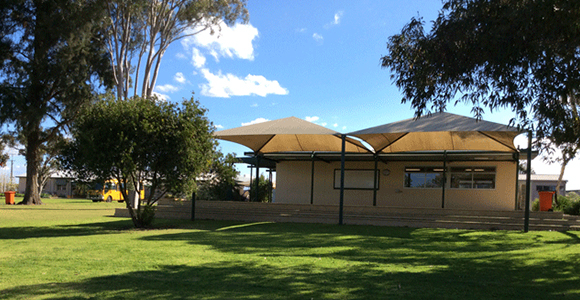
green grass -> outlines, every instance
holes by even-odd
[[[580,299],[580,233],[483,231],[397,228],[362,226],[222,222],[214,221],[158,220],[155,230],[134,230],[129,219],[111,217],[114,208],[125,205],[116,203],[93,203],[86,200],[45,200],[45,205],[33,207],[0,205],[0,299],[414,299]]]

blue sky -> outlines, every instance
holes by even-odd
[[[192,93],[208,111],[208,116],[219,130],[237,127],[251,123],[293,116],[311,121],[340,132],[348,132],[414,117],[409,104],[400,104],[401,94],[390,78],[390,70],[380,68],[380,58],[387,53],[386,44],[388,37],[401,31],[402,27],[413,17],[421,16],[428,22],[436,17],[442,4],[437,0],[393,1],[319,1],[286,1],[248,0],[249,24],[239,24],[231,28],[223,27],[221,32],[211,35],[207,32],[173,43],[164,56],[155,92],[169,101],[179,101],[183,98],[190,98]],[[568,188],[580,189],[580,179],[574,179],[571,175],[580,168],[580,164],[577,159],[569,166],[565,176],[569,181]],[[486,112],[484,120],[507,124],[513,114],[509,112]],[[547,166],[537,158],[532,165],[537,173],[559,173],[559,165]],[[223,152],[234,152],[239,156],[250,149],[230,142],[219,142]],[[448,112],[470,116],[470,106],[449,106]],[[15,163],[15,175],[25,173],[23,158],[16,158]]]

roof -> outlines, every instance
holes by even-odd
[[[476,119],[445,112],[441,112],[415,119],[410,119],[382,125],[349,133],[349,135],[357,137],[371,145],[376,152],[392,153],[397,152],[454,150],[477,151],[518,152],[512,140],[521,133],[518,129],[505,125]]]
[[[534,181],[553,181],[557,182],[559,177],[559,175],[557,174],[531,174],[531,180]],[[518,180],[526,180],[526,174],[519,174],[518,176]],[[562,182],[567,182],[567,180],[563,179]]]
[[[219,139],[231,141],[248,147],[256,153],[265,153],[295,151],[304,151],[308,152],[317,151],[335,151],[340,152],[342,148],[340,133],[316,124],[294,117],[286,118],[214,132],[214,136]],[[370,151],[355,139],[347,138],[346,152],[350,152],[363,153]]]
[[[56,173],[51,174],[49,178],[54,179],[74,179],[75,177],[65,172],[61,171],[54,172]],[[22,178],[26,178],[27,176],[27,174],[22,174],[14,177]]]

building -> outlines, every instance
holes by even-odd
[[[58,172],[50,176],[42,190],[42,193],[44,193],[60,197],[72,197],[74,190],[74,185],[73,178],[61,172]],[[18,192],[24,194],[26,187],[26,174],[17,176],[18,180]]]
[[[404,120],[346,134],[342,134],[297,118],[288,118],[215,132],[216,138],[235,142],[249,147],[256,158],[255,167],[260,168],[263,162],[275,163],[277,193],[275,203],[296,204],[384,207],[512,211],[518,208],[517,172],[520,153],[512,141],[521,132],[509,126],[447,113],[438,113],[423,118]]]
[[[532,203],[535,199],[539,199],[539,191],[552,191],[556,192],[559,175],[537,174],[531,174],[531,183],[530,198]],[[518,191],[519,189],[518,205],[520,208],[524,208],[524,201],[526,181],[526,174],[518,174]],[[557,192],[558,195],[566,195],[566,188],[567,180],[562,180],[560,188]]]

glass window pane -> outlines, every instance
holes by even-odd
[[[443,185],[443,173],[426,173],[425,186],[427,188],[441,188]]]
[[[472,181],[471,174],[467,174],[455,173],[457,174],[452,174],[451,179],[451,188],[472,188]]]
[[[474,174],[473,176],[474,184],[474,188],[483,189],[491,189],[495,188],[495,175],[493,174]]]
[[[423,173],[406,173],[405,178],[405,187],[414,188],[419,188],[424,186],[425,184],[425,174]]]

